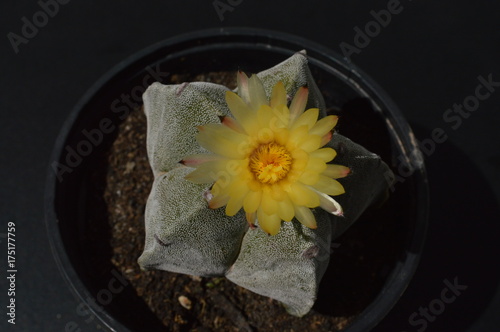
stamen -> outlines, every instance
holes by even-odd
[[[265,144],[261,144],[254,150],[250,156],[249,168],[259,182],[266,184],[273,184],[285,178],[291,168],[292,162],[292,157],[288,150],[283,146],[273,142]]]

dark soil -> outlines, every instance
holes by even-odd
[[[97,256],[93,265],[98,274],[99,264],[119,270],[130,283],[132,291],[121,300],[145,304],[163,326],[165,331],[340,331],[350,324],[374,299],[399,257],[404,239],[399,233],[405,230],[399,223],[405,216],[406,205],[396,198],[390,198],[382,208],[367,211],[355,225],[332,245],[332,254],[329,267],[321,285],[318,299],[312,311],[302,318],[289,315],[279,302],[253,293],[234,284],[223,278],[204,278],[161,271],[140,271],[137,261],[144,247],[144,209],[153,180],[146,153],[146,119],[141,109],[136,109],[122,122],[115,140],[103,157],[102,164],[93,174],[92,205],[96,212],[89,222],[89,237],[94,240],[91,244]],[[235,73],[211,73],[194,77],[171,75],[172,84],[187,81],[209,81],[234,87]],[[364,124],[358,121],[358,127],[350,127],[347,114],[342,120],[341,132],[356,141],[355,135],[363,125],[370,129],[374,124],[371,118]],[[387,156],[391,153],[381,146],[388,144],[380,137],[377,153]],[[99,246],[108,248],[110,255],[103,255]],[[143,315],[128,321],[150,319]],[[141,326],[141,322],[137,322],[133,326]],[[377,144],[370,140],[369,144]]]

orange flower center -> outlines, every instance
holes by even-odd
[[[273,184],[279,181],[285,177],[291,169],[292,161],[292,157],[289,151],[283,146],[273,142],[259,145],[250,155],[249,167],[251,171],[255,176],[258,181],[264,184]]]

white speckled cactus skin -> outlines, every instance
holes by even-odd
[[[158,83],[153,83],[143,95],[144,109],[147,119],[147,149],[149,161],[155,177],[160,173],[169,171],[179,166],[179,161],[189,154],[200,153],[207,153],[205,149],[201,148],[195,139],[197,131],[196,127],[203,124],[220,122],[218,116],[228,115],[229,111],[223,95],[230,89],[220,85],[203,82],[195,82],[176,85],[165,85]]]
[[[191,170],[186,167],[178,167],[158,177],[155,181],[147,204],[145,216],[148,227],[154,227],[153,232],[149,229],[146,239],[145,249],[139,260],[141,267],[149,269],[157,269],[194,275],[209,276],[223,275],[229,265],[233,263],[237,256],[243,235],[247,228],[244,215],[240,212],[237,216],[233,217],[226,216],[223,209],[212,210],[207,208],[207,203],[201,194],[208,189],[206,185],[195,184],[183,179]]]
[[[205,185],[196,185],[183,178],[191,170],[178,163],[185,155],[206,151],[198,145],[194,137],[197,131],[196,125],[219,121],[218,116],[229,114],[224,99],[224,94],[228,89],[219,85],[207,83],[195,83],[176,85],[165,85],[153,83],[144,94],[144,108],[148,121],[147,144],[148,156],[155,178],[152,190],[148,199],[145,214],[146,238],[144,251],[139,260],[140,266],[145,269],[153,268],[194,275],[209,276],[222,275],[236,258],[242,238],[248,226],[244,217],[240,215],[233,218],[226,217],[222,210],[209,210],[202,194],[209,188]]]
[[[303,225],[295,219],[290,222],[283,222],[279,233],[273,236],[269,236],[259,228],[248,230],[243,240],[241,251],[236,261],[226,275],[229,280],[256,293],[276,299],[283,303],[290,314],[300,317],[309,312],[315,301],[319,284],[325,272],[329,262],[332,224],[327,212],[317,208],[314,212],[319,227],[313,230]]]
[[[314,210],[319,228],[312,230],[295,221],[283,222],[280,233],[270,237],[260,229],[249,229],[243,211],[232,217],[225,216],[224,208],[210,210],[204,197],[210,186],[190,183],[183,177],[194,170],[178,163],[187,155],[206,152],[195,140],[196,126],[220,121],[219,116],[230,115],[225,99],[227,88],[216,84],[198,82],[175,85],[164,85],[154,82],[143,95],[144,107],[148,122],[147,143],[148,156],[155,178],[146,208],[145,216],[146,238],[144,251],[138,261],[142,269],[157,269],[202,276],[226,275],[228,279],[255,292],[281,301],[292,315],[301,316],[307,313],[314,304],[320,281],[328,265],[330,252],[330,241],[348,228],[387,186],[384,175],[388,168],[379,158],[358,145],[339,135],[335,135],[330,145],[335,148],[342,144],[346,153],[337,157],[333,162],[351,167],[354,173],[343,181],[347,194],[337,197],[344,208],[345,218],[331,216],[321,209]],[[258,74],[269,97],[272,87],[279,81],[283,82],[288,95],[293,96],[298,88],[305,85],[309,87],[308,107],[320,108],[320,116],[326,115],[324,102],[308,68],[305,53],[300,52],[274,67]]]

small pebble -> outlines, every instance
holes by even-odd
[[[186,296],[180,295],[178,299],[179,302],[185,309],[190,310],[192,308],[192,304],[191,300],[189,300]]]
[[[125,168],[124,174],[129,174],[134,168],[136,164],[134,163],[136,162],[130,161],[132,162],[127,162]]]
[[[187,275],[194,281],[201,282],[202,278],[199,276],[191,275]]]

